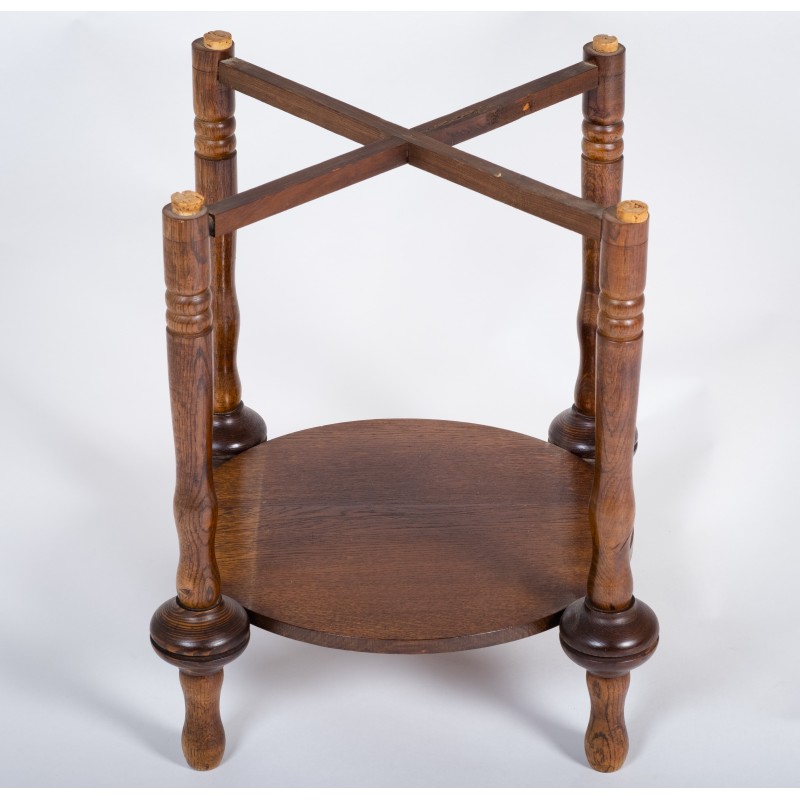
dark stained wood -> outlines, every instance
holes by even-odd
[[[525,84],[413,128],[413,130],[426,134],[446,144],[455,145],[502,126],[596,87],[597,83],[597,69],[595,65],[587,62],[578,63]]]
[[[230,87],[329,129],[365,144],[387,138],[408,142],[408,163],[519,209],[584,235],[599,239],[601,218],[603,207],[449,146],[426,134],[402,127],[239,59],[230,59],[220,62],[219,79]],[[309,176],[296,172],[302,181]],[[261,194],[253,198],[261,203]]]
[[[226,738],[219,711],[219,704],[223,678],[223,669],[207,675],[193,675],[181,670],[179,674],[185,700],[185,721],[182,733],[182,749],[187,762],[193,769],[204,771],[212,769],[221,763],[224,754]]]
[[[621,199],[623,168],[623,123],[625,88],[625,49],[621,44],[613,54],[596,52],[590,43],[584,47],[584,59],[598,68],[598,85],[583,96],[582,197],[606,208],[616,205]],[[583,237],[583,284],[578,316],[578,327],[580,350],[580,366],[575,388],[575,407],[579,412],[591,416],[595,415],[595,382],[596,370],[595,351],[598,307],[600,247],[599,237]]]
[[[659,625],[655,614],[649,606],[634,597],[627,608],[616,612],[601,611],[585,598],[570,604],[564,612],[560,625],[560,638],[563,649],[572,660],[592,673],[607,676],[621,675],[643,664],[654,652],[659,642]]]
[[[617,770],[622,766],[628,750],[628,740],[624,717],[624,702],[631,670],[645,663],[654,653],[659,641],[659,625],[655,614],[650,607],[633,597],[627,608],[613,612],[599,610],[588,598],[574,602],[565,610],[560,623],[560,641],[565,653],[575,662],[587,670],[587,681],[591,703],[591,714],[585,738],[585,747],[587,758],[594,769],[605,772]]]
[[[210,206],[209,211],[213,218],[212,233],[216,236],[235,230],[291,208],[364,180],[406,163],[408,145],[404,142],[393,138],[371,144],[305,169],[246,191]]]
[[[216,467],[253,446],[267,439],[267,430],[263,419],[254,411],[241,403],[230,412],[214,414],[212,424],[213,435],[212,450],[212,464]]]
[[[456,144],[497,128],[576,95],[589,91],[597,86],[597,68],[593,63],[580,62],[571,66],[417,126],[413,129],[447,144]],[[227,86],[362,144],[366,144],[385,138],[387,121],[315,90],[237,58],[230,58],[219,63],[219,80]]]
[[[466,423],[410,420],[380,420],[343,424],[303,431],[264,443],[222,466],[214,473],[222,509],[216,547],[225,592],[245,606],[253,623],[298,639],[338,648],[384,652],[436,652],[485,646],[533,634],[556,624],[564,607],[584,592],[591,550],[586,513],[593,472],[585,462],[529,436]]]
[[[597,68],[597,83],[583,95],[582,197],[603,207],[615,206],[621,199],[623,167],[623,135],[625,48],[619,44],[615,52],[597,52],[590,43],[584,46],[584,60]],[[584,458],[593,459],[595,454],[595,419],[596,339],[598,306],[600,243],[599,236],[584,236],[582,286],[578,312],[579,367],[574,392],[574,405],[554,418],[547,440]]]
[[[635,510],[632,475],[642,343],[646,258],[649,219],[644,204],[623,203],[606,211],[603,220],[599,281],[599,310],[597,328],[596,437],[595,477],[590,504],[593,552],[586,599],[569,605],[560,623],[560,641],[568,656],[589,671],[592,714],[586,739],[587,754],[593,767],[605,771],[619,769],[628,749],[623,714],[627,672],[648,660],[659,642],[658,620],[650,608],[634,597],[630,561]]]
[[[236,244],[235,227],[227,231],[220,230],[212,240],[212,306],[214,321],[213,339],[214,349],[214,420],[212,436],[215,463],[219,463],[266,439],[266,424],[257,413],[243,405],[241,399],[242,389],[237,363],[237,352],[240,318],[235,282],[235,264]],[[203,37],[194,41],[192,46],[195,123],[195,170],[197,191],[204,195],[209,206],[237,194],[237,177],[235,125],[235,92],[217,79],[220,60],[234,56],[234,45],[231,37],[226,37],[222,46],[212,40],[210,48]],[[213,217],[209,217],[212,231],[213,236]]]
[[[220,62],[218,74],[219,81],[232,89],[240,92],[362,144],[367,144],[386,138],[386,121],[376,116],[277,74],[237,58],[231,58]]]
[[[233,56],[234,46],[221,50],[207,48],[202,37],[192,43],[193,89],[195,120],[195,171],[197,191],[204,196],[208,206],[237,193],[237,184],[235,122],[235,92],[216,79],[220,61]],[[212,242],[213,272],[212,286],[214,327],[214,411],[221,414],[230,411],[241,402],[241,384],[236,361],[236,355],[239,326],[239,310],[235,287],[235,233],[217,236]]]
[[[595,455],[595,417],[584,414],[574,405],[555,416],[548,430],[548,441],[553,444],[579,457],[589,460],[593,460]]]
[[[217,508],[211,461],[213,396],[211,294],[209,289],[211,273],[207,210],[200,195],[190,192],[175,194],[173,204],[162,211],[167,313],[167,342],[170,394],[176,457],[176,482],[174,509],[180,548],[176,596],[157,609],[150,623],[151,644],[161,657],[180,668],[186,703],[186,722],[183,739],[187,761],[196,769],[209,769],[218,764],[224,750],[224,734],[219,717],[219,689],[222,678],[221,667],[239,655],[249,641],[249,623],[244,609],[232,599],[220,596],[220,580],[214,549]]]
[[[587,759],[592,768],[601,772],[612,772],[618,770],[623,764],[627,756],[629,745],[624,716],[624,705],[630,681],[630,673],[612,677],[604,677],[587,672],[587,683],[591,704],[590,719],[585,737],[585,751]]]
[[[176,460],[176,482],[174,509],[180,547],[176,594],[184,607],[204,610],[218,604],[220,593],[219,576],[213,550],[213,540],[217,514],[217,505],[211,472],[211,438],[212,386],[210,262],[207,210],[192,217],[180,217],[168,205],[163,212],[164,256],[167,309],[167,344],[170,392]]]
[[[409,130],[233,57],[231,35],[217,31],[193,43],[197,185],[208,198],[181,192],[163,214],[170,386],[177,465],[175,512],[180,544],[177,595],[161,605],[151,619],[151,643],[160,657],[178,667],[187,707],[182,748],[194,769],[213,769],[224,757],[225,735],[218,709],[224,667],[247,647],[250,623],[298,640],[345,649],[392,653],[448,652],[508,642],[560,624],[560,642],[568,656],[586,669],[592,707],[585,743],[588,762],[599,771],[619,769],[629,748],[623,712],[630,671],[650,658],[659,641],[658,619],[647,605],[633,597],[630,564],[634,511],[631,461],[635,444],[647,235],[646,205],[618,204],[622,172],[624,50],[613,37],[600,36],[584,49],[585,61]],[[554,419],[549,436],[558,447],[509,431],[452,421],[376,420],[315,428],[267,442],[263,419],[242,404],[236,357],[239,317],[234,283],[235,229],[407,163],[584,235],[584,280],[579,318],[581,360],[573,407]],[[581,92],[584,96],[582,198],[574,196],[458,150],[451,146]],[[236,184],[234,90],[242,91],[361,143],[362,148],[238,195]]]
[[[236,658],[245,648],[249,641],[249,625],[246,613],[240,605],[229,597],[223,595],[215,606],[201,610],[188,609],[178,603],[177,598],[172,598],[161,605],[154,614],[150,626],[151,643],[157,653],[166,661],[192,674],[211,674]]]
[[[523,211],[583,235],[599,236],[602,207],[468,153],[450,147],[416,133],[410,132],[405,138],[409,143],[409,163],[417,167]]]
[[[577,197],[515,172],[506,170],[491,162],[439,143],[427,137],[408,131],[407,140],[395,138],[365,147],[255,188],[212,206],[215,233],[230,231],[350,185],[408,162],[415,166],[531,214],[580,233],[593,233],[599,236],[602,209]]]
[[[630,560],[635,509],[632,474],[642,346],[643,316],[647,245],[649,221],[627,224],[617,219],[613,208],[604,215],[601,258],[597,348],[598,369],[596,394],[597,416],[595,479],[590,510],[594,541],[593,563],[586,591],[593,605],[605,612],[625,609],[631,601],[633,587]]]

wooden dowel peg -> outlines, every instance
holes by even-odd
[[[592,49],[599,53],[615,53],[619,48],[619,44],[616,36],[604,34],[598,34],[593,37],[592,44]]]
[[[641,201],[634,200],[620,202],[616,207],[615,213],[618,220],[627,223],[642,223],[648,220],[649,216],[649,210],[647,204]]]
[[[178,192],[171,194],[171,209],[176,215],[186,217],[198,214],[202,209],[205,204],[205,200],[202,194],[190,190]]]
[[[205,33],[203,37],[203,45],[207,48],[213,50],[226,50],[233,46],[233,41],[231,33],[220,30],[216,30]]]

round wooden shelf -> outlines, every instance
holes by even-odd
[[[338,424],[302,431],[262,443],[216,469],[215,482],[220,505],[216,543],[223,591],[247,608],[252,624],[295,639],[350,650],[405,653],[442,652],[480,647],[515,640],[555,626],[567,604],[584,595],[591,556],[588,505],[593,477],[591,466],[561,449],[522,434],[466,423],[418,420],[378,420]]]

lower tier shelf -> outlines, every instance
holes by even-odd
[[[262,443],[214,470],[219,507],[216,548],[224,593],[243,604],[253,624],[295,639],[348,650],[401,653],[445,652],[492,645],[529,636],[556,625],[566,605],[584,595],[591,556],[588,506],[593,477],[592,466],[559,448],[519,433],[467,423],[419,420],[378,420],[346,423],[305,430]]]

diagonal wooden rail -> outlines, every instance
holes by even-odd
[[[220,61],[218,79],[225,85],[364,145],[355,150],[230,197],[208,206],[212,235],[224,234],[407,163],[593,239],[600,237],[603,208],[598,205],[458,149],[452,146],[598,86],[597,66],[581,62],[409,130],[244,61],[232,58]]]

